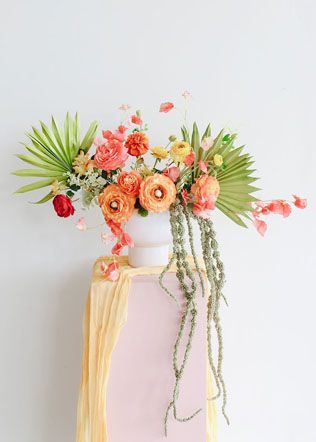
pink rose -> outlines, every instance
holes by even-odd
[[[128,155],[127,149],[123,145],[123,144],[116,139],[109,139],[107,142],[102,144],[97,147],[96,153],[94,157],[94,161],[97,167],[100,169],[108,171],[115,170],[120,167],[122,167],[127,159]]]
[[[180,169],[178,167],[174,166],[172,167],[167,168],[169,169],[164,170],[163,174],[168,177],[174,182],[176,182],[178,179],[180,175]]]
[[[160,110],[158,111],[166,113],[173,109],[174,107],[173,103],[169,102],[165,102],[160,105]]]

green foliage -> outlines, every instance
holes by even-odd
[[[138,210],[138,214],[143,217],[147,217],[149,213],[147,210],[140,206]]]
[[[62,130],[53,116],[50,129],[45,123],[40,122],[41,130],[32,126],[32,131],[26,134],[29,139],[29,143],[23,145],[30,154],[17,154],[16,156],[23,161],[36,167],[36,169],[20,169],[11,173],[22,177],[43,177],[47,179],[38,181],[19,188],[15,193],[22,193],[27,192],[51,185],[56,180],[61,183],[66,181],[65,172],[71,172],[73,168],[72,164],[75,158],[81,150],[86,153],[91,146],[95,137],[98,125],[95,121],[91,124],[81,142],[80,139],[80,128],[78,114],[73,118],[67,113]],[[49,194],[36,203],[40,204],[47,201],[53,196]]]
[[[183,139],[186,141],[191,141],[191,145],[195,154],[195,158],[194,167],[186,167],[182,173],[178,186],[179,188],[189,182],[194,181],[198,178],[201,172],[198,166],[198,160],[201,159],[209,163],[209,170],[210,174],[216,177],[220,185],[220,193],[216,203],[217,208],[223,212],[229,218],[240,226],[247,227],[242,218],[248,218],[252,210],[251,203],[258,199],[252,194],[260,189],[250,185],[258,179],[252,176],[255,169],[250,168],[254,163],[250,155],[244,152],[244,146],[236,147],[234,145],[236,134],[228,134],[223,130],[218,134],[214,141],[212,148],[205,152],[200,146],[200,139],[197,125],[194,122],[191,139],[188,129],[184,127],[181,128]],[[223,165],[217,168],[213,163],[213,159],[215,154],[221,155],[223,159]],[[210,123],[206,128],[202,136],[201,141],[211,136]]]

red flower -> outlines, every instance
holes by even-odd
[[[284,217],[288,217],[291,213],[292,210],[290,205],[286,202],[281,200],[274,200],[268,205],[268,209],[275,214],[279,214],[283,216]]]
[[[144,133],[140,132],[134,132],[128,136],[126,141],[125,146],[127,149],[129,154],[133,156],[140,156],[144,154],[148,151],[149,147],[149,141],[147,137]]]
[[[169,102],[165,102],[160,105],[160,110],[158,111],[166,113],[173,109],[174,107],[173,103]]]
[[[132,115],[131,118],[131,122],[137,125],[141,125],[142,124],[142,120],[136,115]]]
[[[121,242],[123,246],[134,247],[134,242],[131,236],[126,232],[124,232],[121,237]]]
[[[119,242],[113,246],[112,250],[112,254],[119,255],[120,255],[123,248],[123,244]]]
[[[112,220],[108,219],[110,220],[107,220],[107,224],[111,231],[114,236],[119,237],[123,232],[122,227],[121,229],[121,224],[117,223]]]
[[[187,166],[191,166],[193,163],[195,159],[195,154],[192,150],[190,153],[190,154],[187,155],[184,160],[184,164]]]
[[[63,217],[69,217],[71,215],[73,215],[75,210],[70,199],[70,198],[65,195],[59,194],[54,197],[53,201],[53,205],[56,212],[58,216]]]

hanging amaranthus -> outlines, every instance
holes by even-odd
[[[197,287],[196,276],[198,276],[203,297],[207,293],[207,338],[209,367],[217,387],[217,394],[208,400],[214,400],[222,396],[222,412],[227,422],[229,423],[225,408],[227,400],[226,388],[222,372],[223,350],[223,339],[219,313],[221,297],[223,298],[222,290],[225,280],[223,263],[220,259],[218,248],[212,221],[203,219],[194,215],[184,203],[178,200],[170,207],[170,220],[173,243],[173,254],[168,264],[163,271],[160,277],[160,285],[179,305],[179,301],[175,297],[163,284],[163,277],[174,262],[176,266],[176,276],[179,281],[185,302],[181,312],[181,319],[173,353],[173,367],[175,379],[175,383],[171,399],[166,412],[164,423],[166,436],[169,415],[171,410],[175,419],[180,422],[189,421],[202,410],[193,410],[191,416],[179,416],[177,406],[180,390],[180,385],[190,355],[198,315],[196,299],[197,293]],[[194,247],[193,232],[193,223],[196,219],[200,232],[204,269],[202,270]],[[186,233],[188,234],[190,249],[197,274],[192,269],[186,249]],[[180,361],[179,350],[184,338],[184,332],[187,327],[188,329],[184,353]],[[218,349],[216,360],[214,361],[212,339],[214,330],[217,341]],[[208,292],[205,288],[204,271],[208,282]]]

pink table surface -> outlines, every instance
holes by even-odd
[[[173,347],[177,334],[181,316],[178,306],[159,286],[157,275],[133,277],[129,296],[128,319],[120,334],[117,345],[113,352],[107,394],[107,404],[106,408],[108,427],[109,442],[156,442],[164,440],[171,442],[206,442],[206,300],[198,294],[198,310],[197,327],[187,368],[180,387],[179,406],[179,415],[184,417],[193,413],[197,408],[202,408],[202,412],[189,422],[182,423],[176,422],[170,412],[168,438],[164,438],[163,423],[166,408],[171,398],[174,384],[174,376],[172,366]],[[176,276],[170,272],[165,279],[166,285],[181,297]]]

